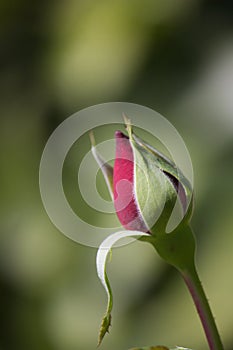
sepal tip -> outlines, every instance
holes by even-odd
[[[97,146],[96,145],[94,134],[93,130],[90,130],[89,132],[89,136],[92,148],[93,147]]]
[[[109,333],[109,328],[111,325],[111,321],[112,317],[110,313],[107,313],[104,317],[101,324],[99,333],[98,344],[97,346],[99,347],[101,344],[104,337],[106,333]]]

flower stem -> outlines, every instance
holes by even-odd
[[[171,233],[167,234],[161,234],[150,238],[150,240],[146,237],[142,237],[141,240],[147,240],[153,245],[161,257],[168,263],[174,266],[181,274],[191,294],[199,316],[203,326],[210,350],[223,350],[223,346],[217,329],[216,324],[207,299],[196,270],[195,265],[195,258],[196,244],[194,236],[190,226],[185,224],[180,226]]]
[[[223,346],[220,338],[214,318],[209,305],[208,301],[201,283],[196,270],[195,265],[187,270],[180,271],[185,282],[189,290],[192,297],[202,324],[209,346],[210,350],[223,350]]]

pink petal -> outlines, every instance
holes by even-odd
[[[135,199],[133,190],[134,186],[133,182],[134,178],[134,164],[133,153],[129,138],[120,131],[115,131],[116,147],[116,153],[113,172],[113,180],[114,200],[114,204],[118,218],[121,223],[126,229],[131,230],[136,230],[146,232],[148,232],[148,228],[146,226],[141,216]]]

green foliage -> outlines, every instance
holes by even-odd
[[[168,350],[170,349],[164,346],[149,346],[151,347],[146,347],[134,348],[128,349],[131,350]]]
[[[181,347],[171,348],[165,347],[167,346],[163,346],[157,345],[159,346],[152,346],[146,347],[134,348],[128,349],[131,350],[192,350],[190,349]]]

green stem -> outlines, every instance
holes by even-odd
[[[206,296],[199,278],[196,269],[194,265],[193,268],[188,270],[180,271],[185,282],[189,290],[195,305],[203,327],[209,346],[210,350],[223,350],[223,345],[220,338],[214,318],[211,310]]]
[[[223,350],[223,346],[217,329],[216,324],[207,299],[196,270],[195,265],[195,254],[196,246],[195,239],[190,226],[183,224],[171,233],[167,234],[161,234],[156,236],[152,236],[149,241],[148,238],[141,238],[148,241],[154,246],[161,257],[168,263],[174,266],[181,274],[191,294],[199,316],[203,326],[210,350]]]

